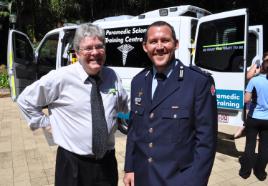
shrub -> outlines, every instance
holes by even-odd
[[[5,65],[1,65],[0,68],[0,88],[9,88],[8,77],[8,75],[7,70]]]

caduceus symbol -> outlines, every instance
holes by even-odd
[[[134,47],[128,44],[124,44],[116,48],[118,49],[118,50],[122,52],[123,67],[124,66],[125,66],[128,53],[132,50],[134,49]]]

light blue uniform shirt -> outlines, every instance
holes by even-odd
[[[257,103],[251,102],[249,113],[249,116],[253,117],[251,118],[259,119],[268,120],[268,79],[266,79],[266,74],[261,74],[255,77],[250,80],[247,86],[246,91],[247,92],[253,93],[254,89],[256,90]],[[255,95],[251,96],[254,97],[254,96]]]
[[[155,79],[155,75],[157,71],[154,66],[153,68],[153,72],[152,87],[152,94],[151,98],[153,98],[154,93],[156,89],[158,83],[156,77]],[[168,78],[177,64],[178,64],[178,63],[177,59],[176,61],[171,63],[165,71],[163,72],[166,76]]]

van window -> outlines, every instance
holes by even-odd
[[[39,49],[38,54],[39,52],[39,57],[37,60],[37,74],[38,78],[39,78],[46,74],[51,70],[56,69],[57,50],[59,34],[57,33],[58,34],[54,34],[47,37],[46,38]]]
[[[199,31],[198,42],[197,40],[196,50],[195,65],[208,69],[216,71],[229,72],[240,72],[244,70],[243,63],[244,39],[244,27],[245,23],[244,20],[244,16],[240,16],[236,17],[232,17],[211,21],[204,23],[200,24]],[[211,60],[215,58],[217,60]]]
[[[33,49],[31,45],[30,44],[29,40],[24,36],[18,33],[14,32],[13,41],[14,51],[14,55],[16,62],[22,64],[26,65],[33,62]]]
[[[61,58],[62,56],[61,64],[62,62],[61,66],[65,66],[74,63],[75,52],[73,46],[73,40],[75,33],[76,30],[74,29],[70,30],[65,30],[64,38],[62,40],[62,50]]]
[[[143,51],[142,44],[143,38],[145,33],[148,26],[144,26],[122,27],[117,28],[105,29],[106,45],[106,52],[107,56],[105,65],[109,66],[122,67],[132,67],[143,68],[153,65],[147,56],[147,54]]]

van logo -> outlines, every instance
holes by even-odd
[[[128,53],[129,52],[135,48],[129,44],[124,44],[116,48],[118,49],[118,50],[122,52],[122,56],[123,66],[125,66]]]

